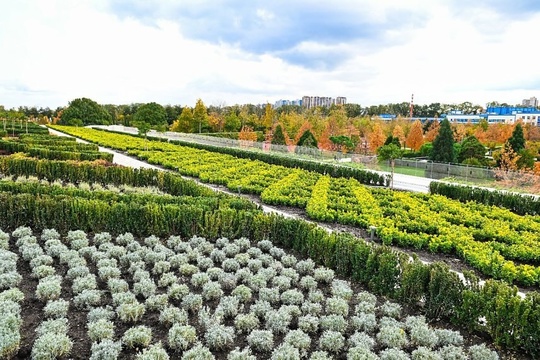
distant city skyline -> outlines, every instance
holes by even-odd
[[[365,106],[409,101],[411,92],[415,94],[415,103],[461,103],[467,101],[482,105],[494,101],[517,104],[535,94],[540,94],[540,74],[530,38],[540,21],[540,2],[521,0],[510,2],[495,0],[466,1],[462,0],[425,1],[421,0],[339,0],[328,2],[301,0],[292,2],[223,0],[217,7],[213,2],[150,0],[27,0],[0,2],[1,21],[0,36],[3,52],[0,62],[0,104],[8,108],[23,106],[54,107],[65,106],[74,98],[87,97],[103,104],[148,103],[191,105],[200,97],[207,105],[220,105],[273,103],[279,99],[295,99],[306,94],[325,96],[343,94],[349,102]]]

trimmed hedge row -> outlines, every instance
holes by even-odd
[[[45,195],[53,197],[65,197],[80,198],[90,200],[98,200],[110,203],[132,203],[145,204],[152,203],[162,205],[172,204],[173,205],[188,205],[197,206],[203,209],[211,210],[231,208],[239,210],[254,210],[259,209],[258,205],[248,200],[224,194],[215,194],[215,196],[191,196],[187,195],[175,196],[167,194],[155,194],[139,192],[129,193],[123,193],[107,190],[88,190],[75,187],[59,186],[53,186],[36,182],[26,182],[0,181],[0,192],[7,192],[13,194],[30,194],[36,196]]]
[[[3,193],[0,197],[0,212],[7,215],[0,218],[0,228],[11,231],[21,225],[31,226],[35,231],[53,227],[62,232],[78,229],[88,232],[108,231],[117,234],[128,231],[138,236],[158,235],[165,236],[172,234],[188,237],[196,234],[212,239],[222,236],[233,237],[245,236],[255,241],[268,239],[277,245],[288,247],[310,257],[318,263],[334,269],[340,275],[349,277],[363,284],[371,291],[377,294],[394,298],[404,303],[415,305],[422,302],[426,317],[431,320],[446,319],[461,327],[489,334],[498,346],[525,352],[536,358],[540,356],[540,294],[532,291],[523,299],[517,295],[517,289],[499,281],[488,280],[482,288],[473,276],[467,273],[469,282],[465,285],[458,276],[441,263],[425,265],[416,259],[412,261],[404,254],[383,246],[374,246],[345,233],[328,233],[324,230],[302,220],[287,219],[276,215],[265,215],[258,211],[238,211],[230,209],[211,211],[205,211],[193,206],[176,206],[172,205],[108,203],[96,200],[35,196],[28,194],[14,195]]]
[[[332,164],[306,160],[268,153],[248,151],[237,148],[232,148],[174,140],[167,141],[166,139],[148,136],[148,139],[153,141],[166,142],[173,144],[230,155],[238,158],[242,158],[252,160],[258,160],[269,164],[278,165],[291,168],[298,168],[323,174],[327,174],[332,177],[339,177],[354,178],[363,184],[378,186],[389,186],[389,177],[374,172]],[[107,132],[129,136],[144,138],[143,136],[115,131],[100,129],[93,129]]]
[[[45,143],[40,142],[36,143],[27,141],[22,142],[16,141],[6,141],[0,140],[0,151],[3,151],[9,154],[20,152],[24,152],[30,156],[44,159],[57,160],[77,160],[86,161],[103,160],[112,162],[114,154],[109,153],[99,152],[96,145],[91,145],[91,150],[86,144],[86,148],[77,148],[76,143],[69,146],[64,145],[60,146],[53,142]],[[48,145],[53,148],[44,147]]]
[[[449,198],[457,200],[464,203],[470,201],[506,208],[519,215],[540,215],[540,199],[534,196],[494,190],[439,182],[433,181],[430,185],[430,194],[439,194]]]
[[[186,180],[175,174],[151,169],[135,169],[118,166],[102,166],[97,162],[79,162],[48,160],[42,160],[14,155],[0,158],[0,173],[7,175],[22,176],[28,177],[33,176],[50,181],[59,180],[66,182],[75,183],[83,182],[120,185],[124,184],[138,187],[153,186],[172,195],[211,196],[215,194],[212,190],[203,187],[190,180]]]

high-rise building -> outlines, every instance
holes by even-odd
[[[334,98],[330,97],[308,96],[302,96],[302,106],[308,109],[316,107],[329,107],[332,105],[342,105],[346,104],[346,97],[340,97]]]
[[[538,107],[538,100],[536,97],[532,97],[528,99],[523,99],[522,104],[523,106],[530,107]]]

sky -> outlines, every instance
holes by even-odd
[[[416,104],[472,102],[481,105],[494,101],[516,104],[533,96],[540,97],[540,71],[537,57],[540,20],[540,3],[536,0],[335,0],[329,1],[277,0],[0,0],[0,104],[8,108],[23,106],[51,107],[65,106],[75,98],[86,97],[103,104],[155,103],[194,106],[199,97],[206,105],[263,104],[283,99],[294,100],[305,96],[345,96],[348,102],[365,106],[392,103],[410,102],[412,93]]]

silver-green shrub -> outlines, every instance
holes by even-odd
[[[320,317],[320,326],[322,330],[330,330],[336,332],[344,333],[347,330],[348,324],[347,320],[341,315],[326,315]]]
[[[183,299],[182,300],[182,307],[187,310],[193,312],[195,312],[202,308],[203,300],[202,295],[189,293],[189,294],[185,295]]]
[[[62,318],[66,317],[69,309],[70,302],[62,299],[52,300],[47,303],[43,310],[45,317],[50,318]]]
[[[79,294],[85,290],[93,290],[97,288],[97,282],[96,278],[94,274],[88,274],[86,275],[74,278],[72,284],[72,290],[74,294]]]
[[[295,289],[285,290],[281,295],[281,301],[283,304],[298,305],[303,303],[304,301],[304,295],[299,291]]]
[[[158,343],[151,345],[135,356],[135,360],[169,360],[170,358],[167,352],[163,347],[160,341]]]
[[[208,348],[199,343],[197,343],[194,347],[187,351],[182,354],[181,360],[214,360],[215,358],[214,356]]]
[[[311,315],[308,315],[310,314],[299,317],[298,322],[298,328],[306,333],[308,333],[313,334],[317,332],[319,327],[319,318],[315,316]]]
[[[402,350],[394,348],[390,348],[382,351],[379,355],[379,356],[381,360],[408,360],[410,359],[409,355]]]
[[[162,274],[161,275],[158,281],[158,287],[161,288],[167,287],[177,282],[178,280],[177,276],[172,272],[166,272]]]
[[[113,339],[114,335],[115,326],[113,322],[105,319],[101,319],[94,322],[87,323],[87,330],[88,328],[87,334],[91,341],[96,342],[101,341],[107,339]]]
[[[468,358],[466,354],[461,347],[452,345],[448,345],[439,349],[438,352],[441,357],[446,360],[467,360]]]
[[[168,341],[169,347],[175,350],[179,350],[184,351],[186,350],[197,341],[197,335],[196,330],[193,326],[187,325],[175,324],[169,329],[168,336]]]
[[[237,330],[242,333],[248,333],[255,329],[259,328],[260,323],[258,318],[255,314],[251,313],[245,314],[238,314],[235,318],[234,325]]]
[[[86,309],[92,307],[98,306],[101,304],[103,291],[98,290],[84,290],[73,298],[73,302],[75,306],[81,309]]]
[[[164,308],[168,305],[168,295],[166,294],[160,294],[156,295],[152,295],[147,298],[145,302],[146,308],[152,311],[156,310],[159,311]]]
[[[177,307],[169,305],[160,310],[159,321],[167,325],[171,325],[175,324],[180,325],[186,325],[188,322],[188,315],[186,311]]]
[[[106,320],[110,320],[114,319],[115,316],[115,312],[108,306],[106,307],[97,307],[93,308],[88,312],[87,317],[87,321],[88,323],[95,322],[102,319]]]
[[[304,355],[311,345],[311,337],[305,332],[299,329],[296,330],[292,330],[287,333],[284,339],[284,342],[289,344],[297,348],[302,351]]]
[[[393,303],[389,301],[386,301],[380,308],[380,310],[383,316],[386,316],[391,317],[397,319],[400,317],[401,313],[401,305],[397,304],[398,303]]]
[[[364,347],[350,347],[347,353],[347,360],[379,360],[379,357],[368,348]]]
[[[126,346],[130,348],[143,347],[147,347],[151,343],[152,337],[152,330],[144,325],[139,325],[141,326],[136,326],[129,329],[125,331],[124,335],[122,337],[122,343],[126,345]]]
[[[266,329],[270,330],[275,333],[279,333],[283,334],[288,332],[292,319],[292,317],[290,313],[281,309],[277,310],[272,310],[267,312],[265,316],[265,325]]]
[[[169,297],[170,300],[180,300],[190,293],[190,291],[189,287],[185,284],[172,283],[168,288],[167,293]]]
[[[270,358],[272,360],[300,360],[301,358],[299,349],[295,347],[288,343],[283,343],[275,349],[274,350]]]
[[[221,289],[221,285],[217,282],[211,281],[213,282],[208,282],[203,285],[202,290],[202,295],[205,300],[215,300],[220,298],[223,294],[223,290]]]
[[[408,340],[405,331],[401,327],[397,326],[387,325],[383,325],[380,329],[377,335],[377,339],[380,344],[386,347],[400,349],[404,347],[408,344]]]
[[[233,291],[232,289],[231,295],[232,295],[238,298],[239,300],[240,301],[244,303],[249,302],[252,298],[253,294],[251,289],[245,285],[238,285]],[[260,297],[260,292],[259,295]]]
[[[205,341],[208,347],[212,350],[223,350],[231,347],[234,342],[235,338],[235,332],[233,327],[222,325],[217,325],[206,329],[206,332],[204,336]]]
[[[41,279],[37,285],[35,293],[37,298],[42,301],[54,300],[58,298],[61,294],[61,290],[62,277],[58,275],[52,275],[54,276],[49,276]]]
[[[337,315],[347,316],[349,312],[349,306],[348,301],[342,298],[336,297],[331,297],[326,299],[326,314],[330,314]]]
[[[368,333],[374,332],[377,327],[377,320],[374,314],[359,313],[359,314],[350,318],[350,324],[353,329],[358,331],[362,331]]]
[[[246,349],[241,350],[237,347],[228,354],[227,359],[228,360],[257,360],[256,356],[254,356],[249,348],[244,348]]]
[[[328,330],[324,331],[319,340],[319,345],[322,350],[331,352],[332,353],[338,353],[344,348],[345,344],[345,338],[341,333],[336,331]]]
[[[116,313],[119,319],[124,322],[136,322],[140,320],[146,311],[145,305],[137,302],[131,303],[123,303],[117,306]]]
[[[484,345],[486,344],[482,344],[478,345],[474,345],[468,348],[470,360],[499,360],[499,356],[498,355],[495,351],[491,350]]]
[[[37,338],[34,343],[32,348],[31,355],[31,359],[36,360],[54,359],[67,356],[71,351],[73,344],[71,339],[65,334],[45,333]]]
[[[122,345],[120,341],[115,342],[111,340],[104,340],[98,343],[92,343],[90,360],[116,360],[120,355],[122,349]]]
[[[313,277],[314,277],[316,281],[324,283],[329,284],[334,280],[335,275],[334,270],[326,268],[320,267],[313,270]]]
[[[251,349],[258,352],[267,352],[271,351],[274,346],[274,340],[273,333],[268,330],[253,330],[247,337],[247,341]]]
[[[443,359],[436,351],[429,349],[425,347],[418,347],[418,348],[414,350],[411,354],[411,359],[414,360],[443,360]]]

